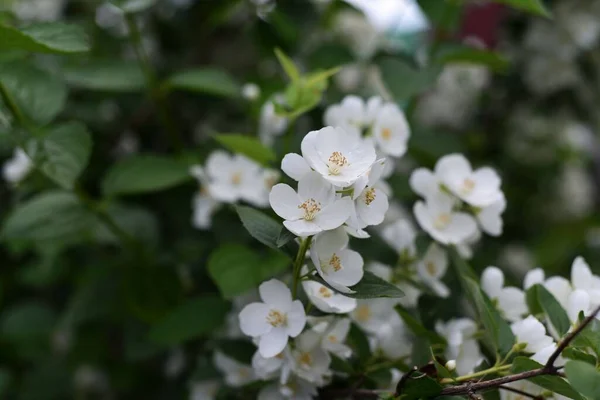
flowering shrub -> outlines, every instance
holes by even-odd
[[[595,77],[600,26],[593,17],[597,2],[554,1],[549,9],[539,0],[499,0],[503,24],[489,44],[459,39],[460,21],[486,7],[448,0],[368,3],[355,0],[298,2],[268,1],[120,0],[80,2],[63,0],[12,0],[0,15],[0,149],[5,157],[1,240],[4,265],[0,276],[0,397],[11,399],[115,398],[284,399],[600,399],[600,278],[590,266],[599,263],[597,221],[594,211],[596,185],[588,165],[597,161],[595,91],[585,79]],[[399,8],[415,20],[390,30],[381,11]]]

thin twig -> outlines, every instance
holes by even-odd
[[[536,400],[543,400],[543,396],[539,395],[535,395],[515,388],[508,386],[503,386],[503,385],[498,387],[499,389],[515,393],[520,395],[526,397]]]

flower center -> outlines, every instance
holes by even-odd
[[[374,187],[370,188],[365,192],[365,202],[367,206],[371,204],[375,199],[376,197],[376,192]]]
[[[268,323],[272,325],[274,327],[282,327],[287,325],[287,315],[277,310],[270,310],[270,311],[266,319]]]
[[[363,304],[356,309],[356,319],[360,322],[365,322],[369,320],[371,315],[370,309],[368,305]]]
[[[387,141],[388,140],[391,138],[392,134],[392,132],[390,128],[383,128],[382,131],[382,138]]]
[[[235,172],[231,177],[231,183],[234,185],[238,185],[240,184],[242,179],[242,175],[241,172]]]
[[[471,179],[470,178],[466,178],[463,182],[462,189],[461,187],[461,192],[465,195],[467,195],[472,192],[475,186],[475,182]]]
[[[328,165],[329,173],[332,175],[338,175],[341,171],[341,169],[349,164],[347,158],[340,152],[336,151],[331,154],[328,160],[329,161]]]
[[[324,298],[328,298],[332,297],[333,294],[331,290],[324,286],[322,286],[319,290],[319,294]]]
[[[443,229],[447,227],[451,221],[451,215],[448,213],[443,213],[438,215],[436,219],[434,220],[433,224],[436,229]]]
[[[250,375],[250,373],[248,369],[246,368],[239,368],[238,371],[238,375],[242,378],[248,378]]]
[[[302,203],[297,207],[304,210],[304,214],[303,218],[307,221],[311,221],[315,218],[317,213],[321,210],[321,204],[312,198],[310,198]]]
[[[333,343],[337,343],[338,341],[337,337],[334,335],[329,335],[328,338],[329,342]]]
[[[312,366],[313,362],[311,355],[307,352],[302,352],[304,353],[301,353],[298,359],[299,363],[303,366],[305,367],[309,367]]]
[[[437,270],[435,264],[432,262],[427,262],[425,266],[426,266],[426,269],[429,274],[429,275],[433,276],[436,274]]]
[[[326,263],[322,263],[321,266],[324,272],[326,275],[328,270],[332,270],[335,272],[337,272],[343,268],[341,264],[341,260],[339,256],[337,254],[333,253],[330,259]]]

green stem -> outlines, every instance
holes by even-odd
[[[307,237],[302,239],[300,245],[296,258],[293,265],[293,271],[292,294],[294,299],[297,298],[297,288],[300,281],[301,270],[304,263],[306,253],[309,249],[311,244],[311,237]]]
[[[168,105],[166,99],[166,91],[162,90],[156,74],[152,67],[148,56],[143,46],[142,36],[134,16],[129,13],[126,18],[130,39],[139,63],[145,75],[150,97],[155,103],[160,121],[163,126],[169,135],[173,148],[181,152],[184,148],[183,141],[179,134],[174,122],[171,118],[168,112]]]
[[[480,371],[470,374],[462,376],[455,378],[446,378],[441,380],[440,383],[444,384],[456,382],[468,381],[478,377],[484,376],[490,374],[501,372],[508,370],[513,366],[511,365],[505,365],[503,366],[499,366]]]

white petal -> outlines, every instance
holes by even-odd
[[[290,153],[285,155],[282,161],[281,166],[282,171],[288,176],[294,180],[298,181],[304,176],[312,170],[306,161],[301,155],[294,153]]]
[[[349,241],[348,235],[343,228],[339,228],[332,230],[323,232],[315,236],[313,240],[313,248],[316,254],[320,256],[327,257],[336,252],[341,250],[347,246]]]
[[[303,213],[302,209],[298,207],[302,202],[296,192],[287,184],[278,184],[273,187],[269,195],[269,203],[277,215],[287,220],[296,220],[302,217]]]
[[[445,228],[444,233],[447,241],[454,244],[462,242],[474,235],[477,229],[477,225],[475,219],[471,215],[464,213],[461,212],[452,214],[452,220],[449,225]]]
[[[295,300],[292,304],[291,309],[289,310],[287,315],[288,319],[288,323],[287,332],[290,337],[295,337],[299,335],[305,327],[306,321],[306,316],[305,312],[304,307],[301,301]]]
[[[435,174],[453,191],[460,187],[466,178],[470,177],[472,170],[469,161],[461,154],[450,154],[439,159],[435,167]]]
[[[283,221],[283,225],[292,233],[299,237],[306,237],[314,235],[324,230],[314,222],[316,221],[307,221],[303,219],[300,219],[295,221],[288,221],[290,220]]]
[[[435,175],[429,170],[425,168],[419,168],[413,171],[409,179],[409,183],[412,190],[416,193],[425,198],[429,197],[435,192],[439,191],[438,181]]]
[[[388,199],[385,193],[375,188],[367,188],[363,195],[360,196],[355,207],[359,218],[367,225],[378,225],[382,223],[389,206]],[[370,196],[369,203],[368,205],[367,203],[366,195]]]
[[[345,249],[338,253],[336,253],[340,260],[340,263],[342,268],[337,271],[330,267],[324,273],[323,277],[329,284],[329,282],[347,287],[357,284],[362,278],[364,273],[363,269],[364,263],[363,259],[360,254],[354,251]]]
[[[234,186],[228,183],[230,182],[214,181],[208,185],[207,189],[211,197],[222,202],[228,203],[232,203],[236,202],[239,198],[239,193]]]
[[[316,148],[316,143],[318,135],[320,131],[311,131],[304,137],[301,143],[301,149],[302,155],[310,167],[322,174],[328,174],[328,168],[324,161],[321,157]],[[328,127],[323,129],[333,130],[335,128]]]
[[[543,270],[541,268],[537,268],[527,272],[525,276],[523,285],[525,290],[529,289],[531,287],[536,284],[541,284],[543,283],[545,278],[545,274]]]
[[[566,309],[568,304],[568,298],[572,291],[571,285],[569,281],[562,277],[557,276],[553,276],[546,280],[544,286],[556,299],[560,303],[562,307]]]
[[[303,200],[313,199],[325,206],[332,202],[336,194],[333,186],[321,177],[320,173],[314,172],[310,172],[301,178],[298,183],[298,195]]]
[[[259,351],[261,355],[266,358],[274,357],[280,353],[284,350],[287,344],[288,340],[288,336],[287,332],[285,328],[275,328],[266,334],[260,337],[259,344]]]
[[[340,227],[350,216],[353,207],[352,200],[348,197],[344,197],[327,206],[318,213],[314,222],[324,230],[331,230]]]
[[[206,172],[208,176],[212,179],[224,180],[229,179],[232,168],[233,163],[232,158],[227,152],[220,150],[216,150],[211,153],[206,161]]]
[[[291,290],[282,282],[275,279],[270,280],[262,283],[259,287],[259,291],[262,301],[272,307],[276,307],[284,311],[287,311],[291,305],[292,301]]]
[[[574,288],[579,289],[587,290],[592,288],[593,282],[593,275],[591,271],[589,266],[582,257],[577,257],[574,261],[572,265],[571,274],[571,282]]]
[[[571,321],[576,323],[578,320],[579,313],[582,312],[586,315],[588,314],[590,307],[590,297],[588,293],[582,290],[575,290],[569,295],[568,302],[567,312]]]
[[[503,312],[506,319],[510,321],[516,321],[522,318],[522,316],[528,313],[528,308],[526,302],[525,293],[520,289],[513,287],[505,287],[501,292],[498,298],[498,306]]]
[[[483,290],[490,298],[494,299],[499,297],[501,293],[504,286],[504,275],[502,271],[498,268],[494,266],[488,266],[483,272],[481,276],[481,286]]]
[[[244,309],[240,312],[239,316],[240,328],[244,334],[253,337],[263,335],[270,331],[272,327],[267,321],[267,317],[271,308],[264,303],[251,303],[244,307]]]

